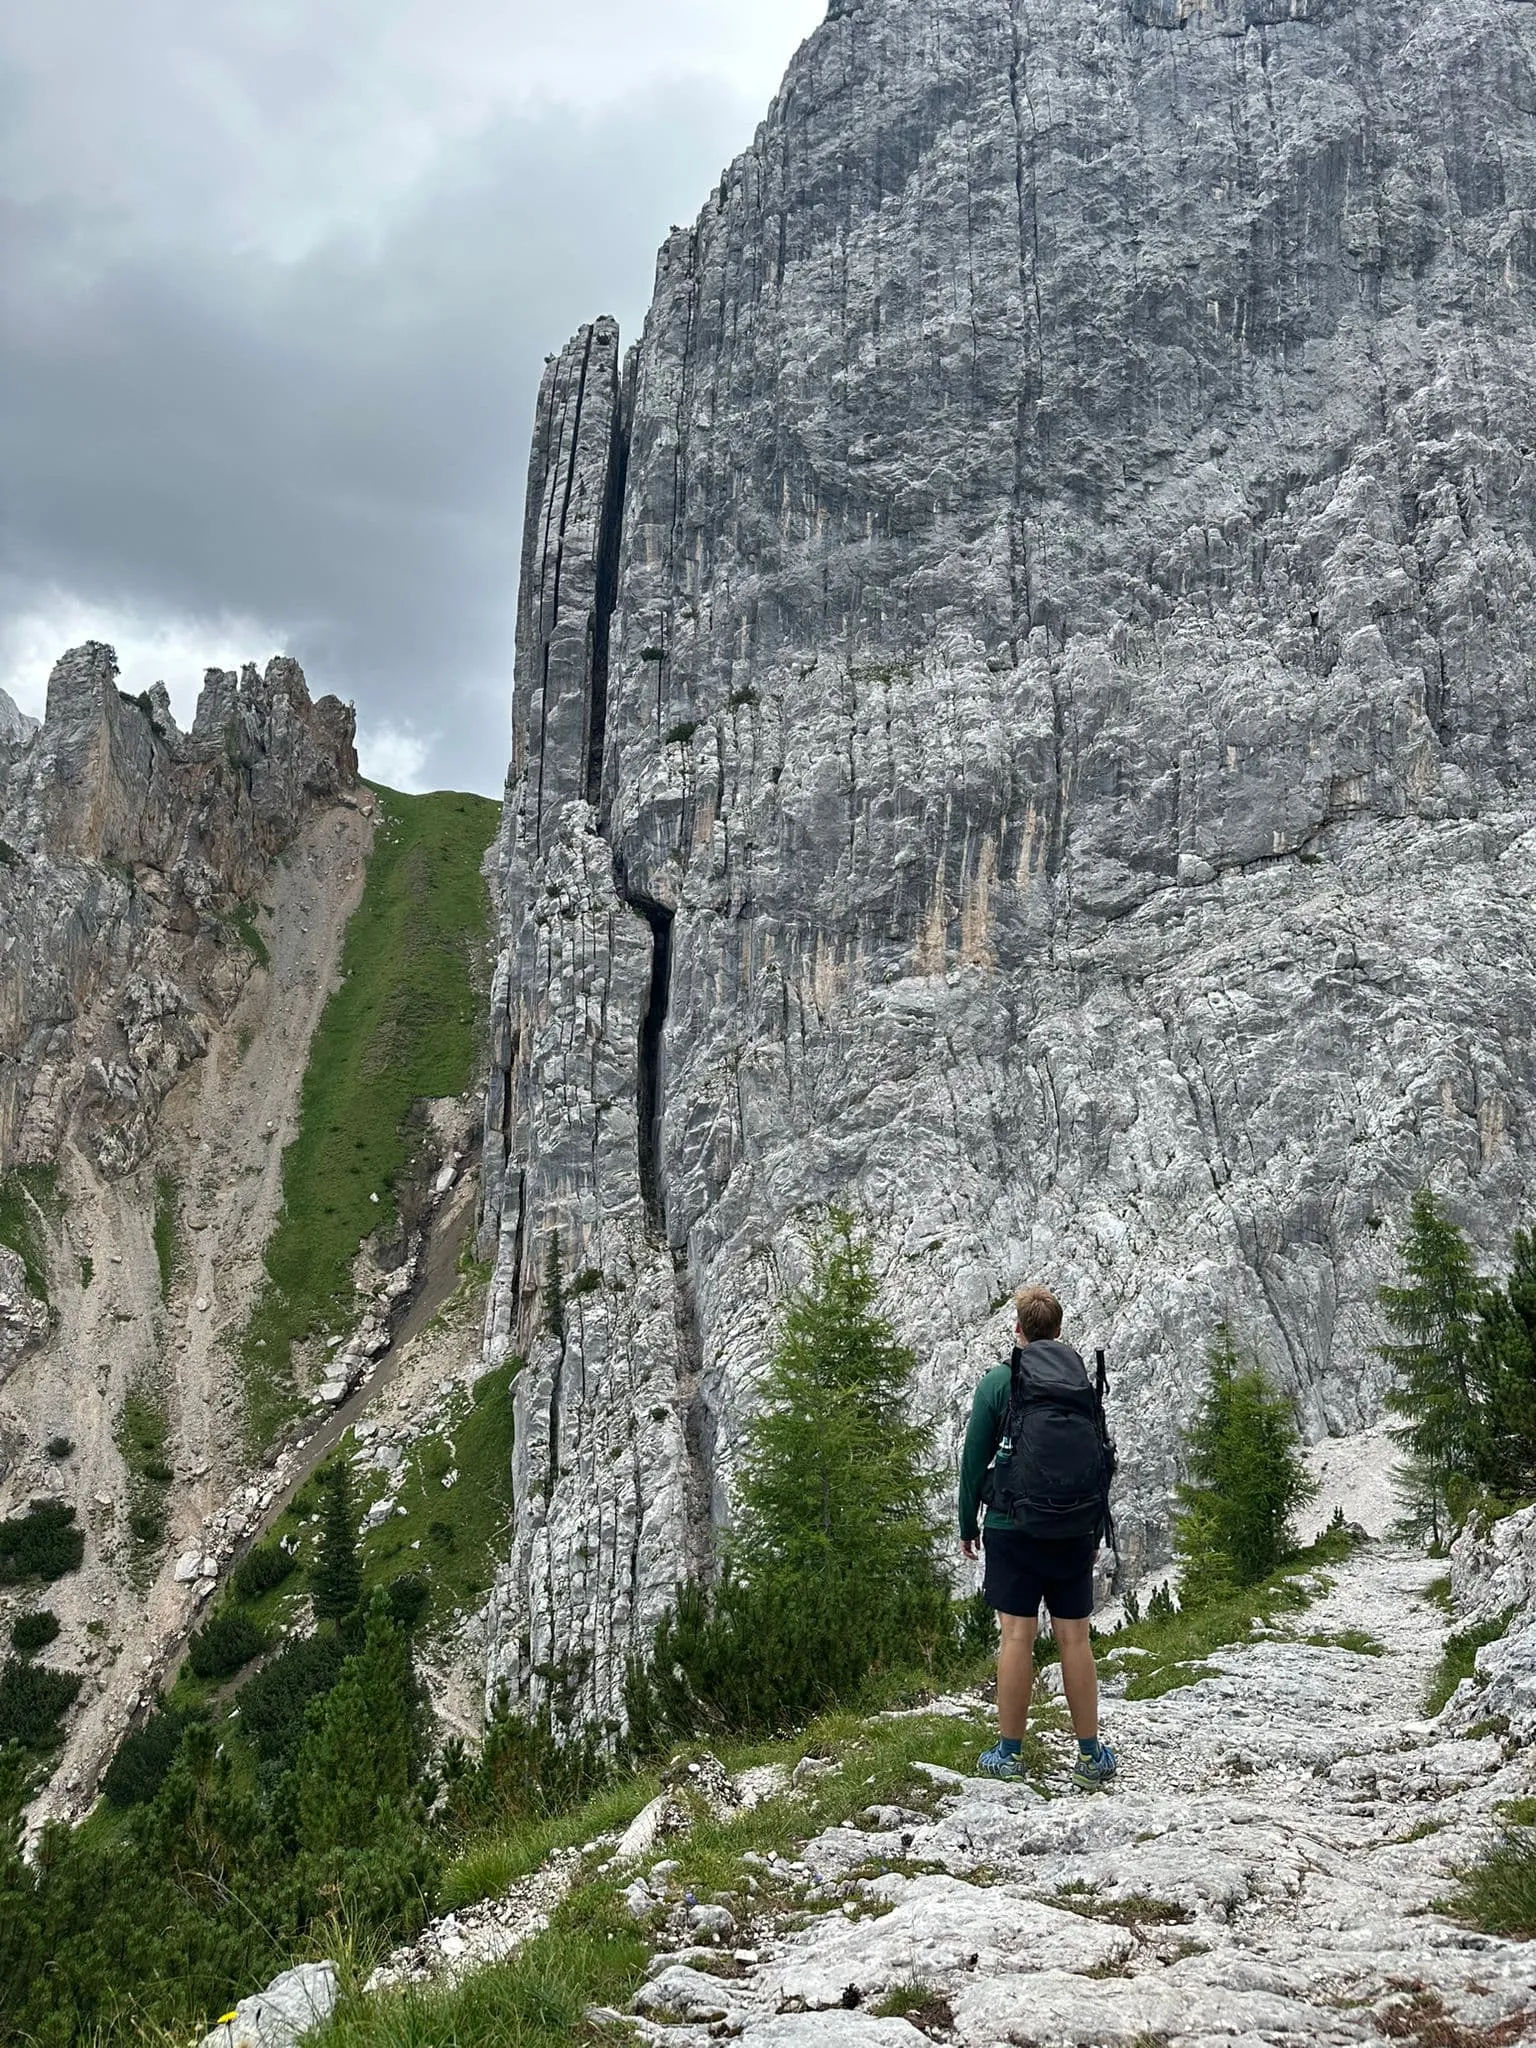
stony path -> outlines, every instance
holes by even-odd
[[[1106,1796],[1075,1795],[1064,1781],[1069,1743],[1057,1735],[1063,1781],[1051,1794],[946,1775],[937,1819],[882,1808],[809,1844],[803,1861],[827,1884],[883,1858],[891,1874],[849,1881],[843,1908],[786,1935],[753,1930],[754,1947],[659,1958],[636,2003],[641,2038],[676,2048],[732,2036],[755,2048],[920,2048],[933,2039],[972,2048],[1088,2048],[1088,2044],[1349,2043],[1397,2037],[1430,2048],[1486,2048],[1536,2035],[1536,1947],[1475,1934],[1428,1909],[1488,1839],[1494,1802],[1532,1791],[1533,1768],[1494,1737],[1458,1738],[1419,1718],[1419,1702],[1447,1628],[1423,1590],[1443,1567],[1377,1544],[1333,1571],[1333,1590],[1288,1625],[1297,1637],[1365,1630],[1385,1647],[1381,1656],[1275,1638],[1214,1654],[1215,1676],[1147,1702],[1108,1699],[1105,1725],[1122,1753],[1122,1783]],[[880,2014],[897,1996],[919,2021]]]

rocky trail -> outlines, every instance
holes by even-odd
[[[1058,1711],[1039,1715],[1054,1761],[1045,1786],[996,1784],[927,1764],[909,1807],[879,1806],[806,1842],[793,1859],[747,1855],[732,1904],[688,1892],[688,1849],[665,1832],[681,1815],[647,1809],[622,1841],[588,1845],[659,1943],[646,1982],[622,2021],[654,2048],[697,2048],[726,2037],[760,2048],[967,2048],[1339,2043],[1400,2039],[1428,2048],[1487,2048],[1536,2036],[1536,1945],[1485,1936],[1434,1910],[1492,1838],[1501,1804],[1536,1790],[1530,1750],[1479,1728],[1476,1688],[1465,1686],[1436,1721],[1423,1719],[1420,1704],[1451,1624],[1428,1590],[1443,1566],[1376,1541],[1327,1571],[1323,1596],[1254,1642],[1212,1652],[1206,1678],[1147,1700],[1124,1697],[1135,1655],[1105,1650],[1106,1727],[1123,1759],[1119,1784],[1101,1796],[1077,1794],[1067,1779],[1071,1748]],[[514,1955],[581,1875],[582,1854],[564,1850],[506,1896],[440,1921],[375,1977],[373,1990],[461,1977]],[[723,1781],[717,1806],[727,1812],[786,1787]],[[980,1749],[987,1707],[973,1695],[941,1702],[937,1712],[976,1717]]]
[[[1067,1783],[1068,1738],[1052,1735],[1058,1773],[1046,1791],[930,1772],[944,1786],[936,1817],[884,1809],[808,1843],[801,1857],[811,1883],[846,1898],[796,1931],[742,1930],[747,1946],[660,1956],[636,2003],[640,2035],[658,2048],[694,2048],[727,2035],[762,2048],[921,2048],[926,2038],[985,2048],[1004,2042],[1054,2048],[1101,2043],[1339,2043],[1396,2038],[1449,2048],[1489,2048],[1536,2033],[1536,1948],[1472,1932],[1432,1909],[1489,1839],[1497,1803],[1532,1791],[1532,1764],[1492,1735],[1470,1739],[1420,1717],[1419,1705],[1449,1624],[1425,1592],[1440,1566],[1376,1543],[1330,1571],[1331,1589],[1284,1633],[1213,1654],[1213,1677],[1143,1702],[1112,1697],[1126,1680],[1109,1676],[1106,1725],[1123,1759],[1120,1785],[1104,1796],[1075,1795]],[[1374,1638],[1379,1655],[1327,1643],[1355,1630]]]

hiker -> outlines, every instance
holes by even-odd
[[[968,1560],[978,1556],[978,1508],[986,1502],[984,1599],[998,1614],[1001,1636],[997,1683],[999,1741],[978,1760],[982,1775],[1009,1780],[1027,1776],[1021,1754],[1034,1678],[1033,1654],[1041,1602],[1049,1611],[1060,1653],[1064,1688],[1078,1746],[1072,1781],[1084,1789],[1101,1789],[1117,1772],[1115,1753],[1099,1734],[1097,1673],[1090,1636],[1095,1561],[1101,1538],[1111,1530],[1108,1500],[1115,1456],[1104,1422],[1102,1353],[1098,1387],[1091,1382],[1080,1355],[1060,1340],[1063,1307],[1045,1287],[1023,1286],[1016,1295],[1016,1346],[1010,1362],[990,1369],[976,1391],[962,1458],[959,1503],[960,1543]]]

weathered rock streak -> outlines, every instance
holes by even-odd
[[[521,1349],[516,1547],[497,1599],[493,1686],[562,1666],[600,1708],[678,1576],[704,1566],[726,1506],[731,1446],[782,1287],[803,1269],[807,1206],[842,1197],[868,1218],[894,1316],[921,1356],[920,1398],[954,1439],[972,1381],[1006,1339],[1006,1294],[1026,1272],[1057,1284],[1077,1334],[1114,1358],[1129,1559],[1159,1550],[1177,1437],[1220,1315],[1296,1390],[1314,1433],[1368,1420],[1380,1395],[1371,1306],[1408,1190],[1432,1173],[1494,1252],[1528,1194],[1533,1092],[1532,515],[1536,489],[1536,10],[1512,0],[838,0],[695,226],[668,239],[637,355],[601,320],[551,362],[539,403],[524,560],[488,1130],[487,1238],[498,1258],[487,1344]],[[541,1281],[556,1230],[569,1303],[556,1331]]]

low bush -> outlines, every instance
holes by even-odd
[[[238,1698],[239,1726],[265,1766],[284,1769],[296,1759],[309,1704],[331,1690],[338,1678],[347,1652],[339,1637],[327,1632],[292,1642],[242,1687]]]
[[[60,1462],[72,1455],[75,1447],[72,1439],[64,1435],[55,1435],[49,1439],[45,1447],[46,1456],[52,1461]]]
[[[31,1578],[50,1583],[80,1568],[84,1554],[84,1532],[75,1525],[75,1509],[57,1500],[34,1502],[26,1515],[0,1523],[0,1585],[15,1584]]]
[[[155,1797],[175,1761],[189,1718],[185,1713],[159,1705],[146,1724],[125,1739],[102,1780],[102,1791],[108,1803],[119,1810],[147,1803]]]
[[[59,1672],[29,1662],[12,1659],[0,1671],[0,1746],[13,1741],[32,1751],[49,1751],[59,1740],[61,1719],[78,1695],[82,1681],[77,1675]]]
[[[18,1656],[25,1658],[35,1655],[58,1637],[61,1631],[58,1617],[48,1609],[18,1616],[11,1628],[11,1643]]]
[[[431,1604],[432,1590],[429,1582],[421,1573],[407,1572],[397,1576],[389,1583],[387,1591],[391,1615],[398,1626],[409,1635],[415,1631]]]
[[[295,1558],[279,1543],[270,1541],[255,1546],[237,1566],[231,1576],[230,1585],[236,1599],[253,1603],[286,1581],[295,1570]]]
[[[268,1648],[269,1640],[265,1632],[247,1615],[237,1607],[223,1609],[191,1638],[188,1662],[194,1676],[206,1682],[218,1683],[232,1677]]]

